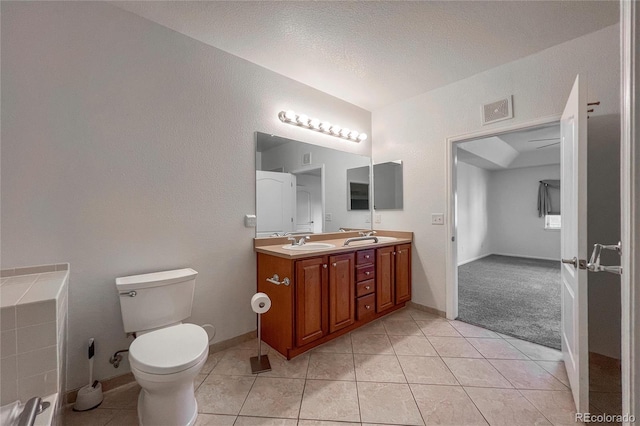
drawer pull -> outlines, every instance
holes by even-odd
[[[370,271],[366,271],[365,274],[365,275],[369,276],[367,275],[370,275],[371,272]]]
[[[364,255],[365,259],[369,259],[370,257],[370,255],[365,255],[365,257]]]
[[[395,250],[392,254],[395,255],[396,255],[396,254]]]
[[[402,250],[399,250],[398,253],[401,254],[402,254]]]
[[[326,268],[329,266],[327,264],[323,264],[323,268],[327,269]]]
[[[281,282],[278,274],[274,274],[273,277],[265,279],[267,280],[265,281],[272,283],[276,285],[280,285],[282,284],[286,286],[290,286],[290,282],[289,278],[285,277]]]
[[[334,262],[333,264],[332,262],[332,266],[336,267],[337,265],[338,264]]]
[[[369,310],[371,309],[371,305],[365,305],[365,307],[368,311]]]
[[[366,286],[365,287],[366,290],[370,290],[372,288],[368,285]]]

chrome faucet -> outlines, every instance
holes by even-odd
[[[303,236],[298,240],[294,237],[288,237],[287,240],[292,241],[292,245],[296,245],[301,246],[305,244],[306,242],[306,240],[310,240],[310,236],[306,235],[307,236]]]
[[[359,231],[359,234],[360,236],[369,237],[377,233],[373,230],[370,231]]]

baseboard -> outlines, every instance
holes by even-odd
[[[550,258],[534,256],[530,256],[517,254],[499,253],[491,253],[494,255],[504,256],[511,257],[515,257],[531,259],[542,260],[555,261],[560,262],[560,259],[556,258]]]
[[[446,317],[446,312],[430,307],[416,303],[412,301],[408,301],[410,302],[406,302],[406,306],[410,308],[411,308],[432,314],[443,317]]]
[[[486,254],[469,259],[462,262],[458,263],[458,266],[461,266],[468,263],[484,258],[492,255],[494,253],[489,253],[487,254]]]
[[[219,342],[213,344],[209,346],[209,354],[211,354],[225,350],[239,344],[250,340],[256,338],[257,334],[257,330],[256,330]],[[127,384],[134,382],[135,378],[131,372],[127,372],[127,373],[109,378],[100,380],[104,392],[108,391]],[[79,388],[65,392],[63,404],[70,404],[75,403]]]

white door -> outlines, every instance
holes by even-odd
[[[562,263],[561,270],[562,308],[561,333],[563,358],[573,394],[577,412],[589,412],[588,347],[587,286],[587,270],[583,268],[587,258],[587,120],[586,79],[578,74],[568,99],[561,120],[561,209],[562,213],[561,246]]]
[[[308,190],[302,189],[298,189],[296,193],[296,204],[297,206],[296,211],[297,215],[296,222],[296,231],[303,232],[301,231],[313,233],[313,216],[312,195]]]
[[[280,233],[292,231],[295,219],[295,177],[288,173],[261,171],[256,171],[256,208],[257,222],[256,235],[259,237],[264,236],[268,236],[274,233]]]

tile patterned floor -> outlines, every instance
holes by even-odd
[[[250,373],[249,358],[255,355],[255,340],[210,356],[203,370],[194,383],[199,410],[197,425],[333,425],[338,426],[379,424],[392,425],[574,425],[574,406],[560,352],[457,321],[451,321],[420,311],[406,308],[289,361],[267,347],[273,371],[256,375]],[[76,413],[67,408],[63,415],[63,425],[122,426],[137,425],[136,408],[138,385],[133,383],[106,393],[104,402],[99,408],[89,412]]]

